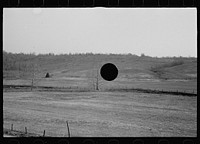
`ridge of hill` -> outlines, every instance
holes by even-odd
[[[39,77],[43,77],[47,71],[56,77],[86,77],[95,69],[100,69],[103,64],[110,62],[114,64],[118,67],[119,71],[119,77],[122,78],[129,78],[127,79],[136,78],[147,79],[151,78],[160,79],[197,79],[197,62],[196,58],[157,58],[145,56],[140,57],[135,55],[116,55],[110,54],[112,55],[98,54],[87,54],[65,55],[37,55],[15,54],[3,52],[3,72],[4,78],[13,77],[23,78],[24,77],[29,77],[34,70]]]

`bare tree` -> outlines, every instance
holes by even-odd
[[[38,65],[34,63],[32,65],[31,80],[31,92],[32,90],[34,85],[38,82],[39,82],[39,79],[37,79],[37,74],[39,73],[40,69]]]
[[[32,69],[33,67],[32,71],[31,76],[32,74],[31,79],[31,91],[32,91],[34,83],[35,73],[35,64],[31,65],[33,66]]]
[[[95,84],[95,90],[99,90],[99,72],[97,68],[97,71],[95,79],[96,79]]]
[[[97,92],[100,88],[101,83],[102,85],[102,81],[100,76],[99,69],[97,68],[95,68],[93,69],[89,71],[88,70],[87,77],[88,83],[90,88],[91,86],[93,90],[97,90]]]

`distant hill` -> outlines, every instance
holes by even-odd
[[[197,58],[159,58],[144,56],[130,55],[109,54],[111,55],[101,54],[91,54],[58,55],[48,54],[44,55],[22,54],[16,54],[8,53],[4,51],[3,54],[3,79],[10,78],[27,78],[32,76],[34,70],[38,77],[44,77],[48,71],[54,78],[75,77],[85,78],[95,69],[100,69],[103,64],[110,62],[114,64],[118,67],[119,71],[119,78],[124,79],[197,79]]]

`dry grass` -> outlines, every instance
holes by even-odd
[[[57,137],[67,136],[67,129],[65,121],[68,120],[71,134],[72,137],[93,136],[101,137],[104,136],[124,137],[129,136],[133,137],[137,136],[141,137],[150,136],[173,136],[171,137],[182,136],[195,137],[197,134],[197,97],[189,97],[165,95],[124,92],[87,92],[83,93],[77,92],[50,92],[7,92],[2,96],[4,97],[3,110],[4,128],[10,128],[10,124],[13,123],[15,129],[24,131],[24,127],[26,126],[28,130],[33,133],[42,134],[44,129],[46,130],[46,135],[49,136],[59,136]]]
[[[45,128],[47,136],[59,136],[57,137],[67,136],[66,119],[69,123],[70,131],[72,137],[93,136],[105,137],[114,136],[118,137],[123,136],[139,137],[158,136],[170,136],[175,137],[180,136],[197,137],[197,97],[178,96],[174,95],[141,93],[131,92],[105,92],[104,89],[129,89],[133,88],[169,91],[175,91],[193,93],[197,93],[197,62],[195,58],[186,58],[180,59],[184,62],[172,65],[168,65],[174,62],[174,58],[160,58],[142,57],[127,55],[78,55],[42,56],[25,56],[26,61],[16,55],[12,59],[18,63],[23,62],[28,65],[33,63],[37,64],[39,69],[35,75],[34,80],[34,86],[48,87],[52,87],[45,92],[43,88],[39,91],[34,90],[31,92],[27,89],[4,89],[3,96],[3,112],[4,128],[9,128],[13,122],[14,128],[20,131],[24,131],[25,125],[30,133],[42,134]],[[118,78],[108,83],[100,78],[100,91],[96,92],[92,92],[91,82],[93,70],[98,69],[107,62],[111,62],[117,66],[119,71]],[[32,70],[28,69],[26,73],[19,71],[17,66],[12,69],[7,69],[13,63],[6,63],[4,59],[4,65],[8,66],[3,72],[3,85],[31,85],[32,74]],[[161,66],[166,66],[159,69],[159,73],[151,71],[151,67]],[[71,92],[63,92],[57,87],[71,89]],[[49,72],[52,77],[45,80],[45,72]],[[13,56],[12,55],[5,55],[2,57],[10,59]]]

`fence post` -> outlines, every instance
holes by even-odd
[[[70,137],[70,132],[69,128],[68,121],[66,121],[67,125],[68,133],[68,137]]]
[[[27,134],[27,127],[25,127],[25,134]]]
[[[13,124],[11,124],[11,131],[13,131]]]
[[[44,129],[43,136],[44,138],[45,135],[45,131]]]

